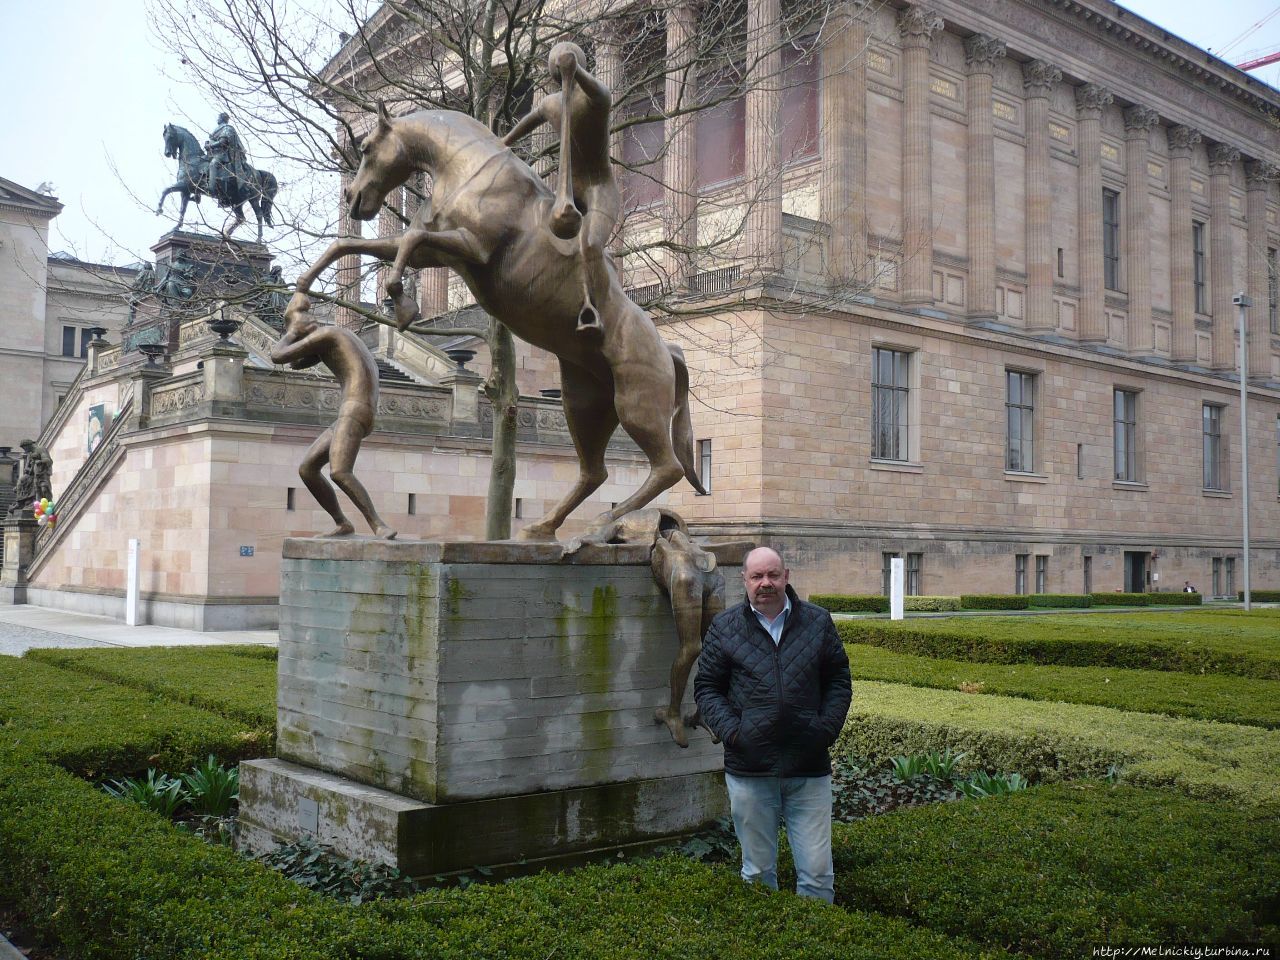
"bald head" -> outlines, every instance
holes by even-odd
[[[755,609],[772,618],[782,611],[786,601],[785,591],[789,578],[789,571],[785,568],[781,555],[769,547],[758,547],[749,552],[743,563],[742,575],[749,602]]]

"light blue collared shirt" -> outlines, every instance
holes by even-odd
[[[752,605],[751,609],[760,623],[770,635],[776,646],[780,644],[780,638],[788,616],[791,610],[790,598],[784,594],[785,602],[783,608],[776,618],[770,620]]]

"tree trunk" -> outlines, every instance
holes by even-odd
[[[514,341],[511,332],[495,319],[491,319],[489,341],[491,360],[491,372],[483,388],[493,410],[493,431],[490,480],[486,508],[486,540],[510,539],[516,461],[516,445],[519,392],[516,381],[516,358]]]

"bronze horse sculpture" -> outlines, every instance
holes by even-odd
[[[170,193],[180,193],[182,201],[178,220],[175,229],[181,229],[188,204],[193,197],[198,204],[204,195],[212,196],[221,207],[232,209],[234,221],[228,229],[225,223],[221,232],[225,239],[246,220],[242,205],[249,202],[257,221],[257,241],[262,243],[263,223],[272,226],[273,203],[278,187],[276,179],[270,172],[249,168],[251,178],[247,181],[231,177],[226,188],[216,192],[210,187],[209,178],[210,159],[194,136],[186,128],[172,124],[165,124],[163,131],[166,157],[179,159],[179,180],[162,192],[156,211],[157,215],[162,214],[164,201]]]
[[[458,111],[426,110],[392,120],[381,104],[376,125],[362,142],[360,167],[344,195],[353,219],[375,219],[386,196],[419,171],[431,175],[434,190],[401,237],[338,239],[299,279],[290,311],[309,310],[311,285],[327,266],[348,255],[368,255],[393,264],[385,285],[395,307],[395,326],[404,331],[420,317],[417,304],[403,291],[404,268],[450,267],[463,278],[479,305],[523,339],[556,355],[560,364],[563,408],[581,468],[575,486],[547,515],[521,533],[523,539],[551,540],[568,515],[606,480],[605,449],[619,423],[647,456],[651,472],[638,490],[601,519],[607,522],[644,506],[684,477],[700,492],[704,492],[696,474],[688,396],[688,374],[681,348],[663,341],[649,315],[626,296],[611,263],[608,295],[597,306],[603,331],[586,334],[576,331],[583,304],[583,265],[578,240],[558,237],[551,229],[557,199],[549,187],[484,125]]]

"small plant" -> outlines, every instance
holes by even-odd
[[[888,770],[869,771],[844,758],[837,758],[834,763],[832,779],[833,811],[835,819],[848,822],[898,809],[959,799],[961,795],[948,783],[930,776],[916,775],[905,781]]]
[[[129,778],[104,784],[103,789],[114,797],[139,804],[167,818],[171,818],[190,798],[183,781],[149,768],[145,780]]]
[[[906,781],[924,775],[930,776],[940,780],[947,781],[956,778],[956,766],[967,754],[963,752],[957,753],[948,748],[941,752],[934,751],[920,754],[894,756],[891,761],[893,773],[899,780]]]
[[[960,692],[974,694],[982,693],[985,686],[985,681],[961,681],[958,687]]]
[[[396,869],[381,863],[353,860],[341,856],[329,846],[307,837],[292,844],[282,845],[257,859],[300,885],[354,905],[385,897],[403,897],[419,892],[419,884]]]
[[[181,780],[190,796],[190,807],[195,814],[206,817],[225,818],[231,811],[231,805],[238,800],[238,766],[222,766],[211,754],[204,762],[195,766],[192,771],[181,775]]]
[[[890,762],[893,774],[899,780],[905,782],[920,776],[925,775],[929,773],[927,755],[921,754],[914,754],[910,755],[901,755],[893,757]]]
[[[983,771],[977,771],[969,779],[958,781],[955,786],[967,797],[978,798],[1012,793],[1027,789],[1028,781],[1018,773],[990,775]]]
[[[1122,781],[1123,775],[1123,771],[1121,765],[1117,763],[1113,763],[1109,765],[1103,778],[1104,782],[1114,785]]]

